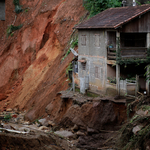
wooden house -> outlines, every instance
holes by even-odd
[[[149,94],[149,84],[146,80],[146,78],[144,75],[146,71],[145,67],[149,64],[150,33],[150,5],[146,4],[147,5],[136,6],[132,7],[132,6],[125,7],[111,8],[104,11],[100,13],[86,21],[80,24],[76,27],[74,27],[78,29],[78,44],[79,48],[78,50],[79,54],[78,59],[78,78],[80,81],[80,89],[83,94],[86,89],[90,89],[96,92],[102,92],[108,94],[110,93],[115,95],[118,94],[123,94],[130,93],[130,91],[135,90],[134,92],[141,91],[141,92],[145,91]],[[124,79],[131,79],[136,78],[135,83],[133,83]],[[131,87],[126,87],[129,82]],[[136,85],[136,88],[131,86]]]

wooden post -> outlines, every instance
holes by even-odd
[[[73,60],[73,64],[72,75],[72,84],[73,92],[75,92],[75,87],[74,78],[75,66],[74,67],[75,64]]]
[[[150,48],[150,33],[147,33],[147,49]],[[149,80],[146,80],[146,86],[147,96],[148,94],[149,96],[150,92],[149,89],[150,91],[149,86]],[[148,66],[147,68],[147,74],[149,74],[145,77],[148,78],[149,77],[150,69]]]
[[[149,86],[149,79],[150,75],[149,77],[150,69],[150,67],[147,66],[147,68],[146,73],[147,71],[146,79],[147,77],[146,83],[146,87],[147,95],[149,95],[150,93],[149,89],[150,91]]]
[[[139,92],[139,77],[140,76],[136,75],[136,84],[135,95],[137,98],[137,92]]]
[[[119,96],[120,94],[120,65],[116,64],[116,86],[118,94]],[[117,30],[116,35],[116,40],[117,38],[116,42],[117,40],[116,45],[116,52],[118,52],[120,47],[120,34]],[[119,41],[118,42],[118,40],[119,40]]]

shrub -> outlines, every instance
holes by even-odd
[[[120,7],[121,5],[121,0],[83,0],[83,4],[86,10],[87,9],[90,13],[90,17],[91,17],[101,12],[101,11],[105,11],[103,10],[113,7]]]
[[[21,28],[23,25],[22,24],[18,26],[16,26],[12,25],[8,26],[7,31],[7,38],[11,35],[12,36],[14,31],[15,31]]]
[[[19,0],[13,0],[13,4],[15,5],[15,11],[18,15],[21,11],[22,13],[22,8],[20,4],[19,5]]]

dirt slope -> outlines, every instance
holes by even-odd
[[[68,88],[68,84],[66,76],[65,70],[68,64],[72,60],[73,56],[71,53],[62,63],[61,60],[68,49],[67,44],[69,42],[71,34],[72,34],[74,25],[78,23],[81,17],[87,14],[82,5],[82,0],[72,0],[74,1],[66,0],[23,0],[19,2],[23,6],[24,10],[23,12],[17,15],[14,11],[13,1],[6,1],[6,21],[0,21],[0,45],[1,43],[0,52],[0,110],[3,110],[7,108],[13,108],[15,107],[21,110],[26,110],[30,115],[30,121],[45,114],[45,107],[54,99],[58,91],[64,90]],[[12,24],[16,26],[22,24],[24,26],[19,30],[15,31],[12,37],[6,38],[6,31],[7,27]]]

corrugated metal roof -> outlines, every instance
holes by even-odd
[[[150,11],[150,5],[148,4],[145,5],[137,6],[132,7],[134,6],[124,7],[110,8],[100,13],[86,21],[80,24],[76,27],[74,27],[78,29],[95,28],[117,28],[122,25],[139,16],[149,11]]]

